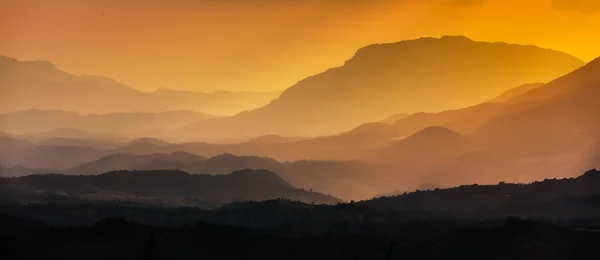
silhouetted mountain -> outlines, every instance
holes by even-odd
[[[120,113],[83,115],[72,112],[52,110],[48,111],[36,110],[28,110],[11,113],[0,114],[0,130],[12,133],[28,133],[37,138],[47,138],[51,137],[70,138],[106,138],[112,137],[117,138],[126,136],[140,136],[146,134],[158,134],[165,131],[181,127],[188,124],[213,117],[208,115],[187,111],[175,111],[156,113]]]
[[[136,145],[141,144],[139,145],[144,145],[163,146],[167,146],[171,144],[169,143],[156,138],[152,138],[146,137],[144,138],[140,138],[130,141],[129,144]]]
[[[109,155],[65,171],[70,174],[83,174],[87,175],[119,170],[180,170],[193,173],[204,174],[224,174],[245,169],[268,170],[276,173],[285,180],[291,183],[296,187],[303,188],[334,195],[346,199],[365,199],[378,194],[380,190],[390,189],[395,185],[385,180],[391,176],[392,169],[386,167],[355,161],[318,161],[304,160],[292,162],[279,162],[270,158],[253,156],[238,156],[231,154],[223,154],[212,157],[206,158],[183,152],[177,152],[169,154],[135,155],[127,154],[117,154]]]
[[[399,120],[403,119],[409,116],[410,116],[410,114],[404,113],[398,113],[396,114],[395,114],[386,118],[383,120],[381,121],[384,123],[392,124]]]
[[[468,138],[455,132],[443,127],[428,127],[412,135],[402,139],[393,141],[387,146],[376,153],[374,160],[387,162],[402,163],[418,163],[422,164],[434,161],[446,156],[454,155],[464,150],[468,150]]]
[[[45,132],[36,134],[41,137],[57,138],[61,138],[84,139],[90,139],[95,137],[95,136],[87,132],[74,128],[69,128],[64,127],[60,128],[58,128]],[[15,123],[9,121],[10,124]],[[33,133],[30,130],[29,133]],[[21,131],[24,132],[28,132],[26,131]]]
[[[270,134],[266,134],[268,135],[262,135],[258,137],[249,140],[248,143],[253,144],[269,144],[284,143],[298,141],[304,140],[310,138],[298,137],[284,137],[276,135]]]
[[[73,174],[83,174],[88,175],[120,170],[184,170],[188,168],[187,165],[198,161],[204,161],[206,158],[183,152],[176,152],[178,153],[164,154],[140,155],[134,155],[121,153],[117,154],[108,155],[68,170],[65,172]],[[214,173],[208,171],[202,173]],[[251,167],[246,167],[245,169],[251,169]]]
[[[599,78],[598,72],[600,69],[600,58],[598,58],[593,61],[578,69],[564,76],[558,78],[541,87],[536,88],[525,93],[512,100],[513,103],[526,102],[547,99],[565,94],[574,89],[595,84],[598,84]]]
[[[361,158],[365,152],[380,148],[385,145],[391,140],[400,136],[397,129],[388,124],[378,122],[362,124],[356,128],[349,131],[334,135],[318,137],[294,142],[283,143],[272,145],[268,147],[235,147],[241,150],[246,154],[258,154],[271,157],[280,160],[299,160],[303,159],[322,160],[353,160]]]
[[[585,64],[578,59],[563,53],[535,47],[472,41],[464,37],[444,37],[440,39],[426,38],[395,43],[372,45],[361,49],[341,67],[331,69],[303,80],[286,90],[280,97],[263,107],[231,117],[204,121],[181,129],[181,138],[249,137],[270,133],[286,136],[312,136],[337,133],[367,122],[373,122],[397,112],[439,111],[474,104],[503,92],[510,87],[530,82],[546,82]]]
[[[75,111],[86,114],[91,113],[152,112],[187,110],[211,114],[229,115],[264,105],[278,96],[281,92],[228,92],[200,93],[160,89],[154,92],[143,92],[129,87],[112,79],[99,76],[79,75],[73,75],[58,69],[51,63],[47,61],[19,61],[0,55],[0,92],[6,97],[0,105],[0,112],[8,112],[31,109]]]
[[[5,167],[0,165],[0,177],[16,177],[30,175],[37,174],[54,173],[58,172],[58,171],[50,169],[33,169],[25,167],[19,165],[12,167]]]
[[[157,207],[140,207],[141,204],[113,203],[107,202],[100,204],[91,200],[60,202],[47,205],[24,206],[4,201],[0,206],[3,213],[56,221],[63,223],[88,223],[109,216],[115,216],[159,223],[180,224],[201,221],[270,230],[280,228],[284,233],[313,231],[320,234],[339,229],[345,232],[366,232],[365,227],[381,227],[378,233],[385,234],[398,224],[416,227],[424,224],[462,222],[466,220],[497,220],[509,217],[540,219],[580,225],[588,221],[599,224],[600,173],[594,169],[577,178],[563,179],[548,179],[527,184],[512,184],[503,182],[493,185],[464,185],[452,188],[410,192],[394,196],[376,198],[364,201],[333,205],[312,205],[285,200],[272,200],[261,202],[248,202],[232,203],[211,211],[191,208],[172,209]],[[21,201],[32,198],[54,201],[76,194],[82,198],[91,198],[93,194],[109,195],[108,190],[119,199],[130,196],[130,200],[146,203],[143,199],[160,194],[164,201],[185,196],[211,198],[215,201],[232,200],[237,196],[271,197],[275,190],[282,194],[298,194],[299,190],[291,188],[272,173],[249,171],[220,176],[190,175],[180,172],[155,171],[151,172],[116,172],[92,176],[36,175],[22,178],[0,179],[0,193],[12,196],[21,195]],[[314,196],[329,201],[326,196],[304,191],[305,197]],[[45,194],[31,194],[30,191],[45,191]],[[258,190],[253,185],[260,185],[263,190]],[[437,229],[439,224],[431,227]]]
[[[15,189],[20,190],[15,196],[19,198],[25,198],[29,195],[41,192],[51,192],[65,195],[70,197],[85,198],[92,200],[113,200],[136,201],[174,205],[216,206],[226,203],[250,200],[259,201],[280,198],[302,201],[308,203],[335,203],[340,201],[333,197],[313,192],[296,189],[272,172],[261,170],[243,170],[224,175],[193,175],[180,171],[117,171],[105,173],[100,175],[82,176],[49,174],[50,175],[31,175],[23,177],[7,179],[0,179],[0,190]]]
[[[499,103],[503,103],[508,101],[529,91],[544,85],[544,83],[532,83],[530,84],[526,84],[509,90],[490,100],[487,102]]]
[[[124,145],[124,142],[115,140],[107,139],[97,137],[90,139],[66,138],[53,138],[45,139],[41,141],[37,142],[37,145],[48,146],[65,146],[86,147],[98,149],[109,150],[116,149]]]
[[[470,134],[477,129],[483,124],[501,112],[506,105],[494,103],[483,103],[480,104],[460,109],[443,111],[436,113],[416,113],[399,120],[392,124],[392,126],[397,132],[400,137],[411,135],[427,127],[436,126],[441,126],[463,134]]]
[[[5,136],[0,136],[0,146],[2,149],[1,148],[0,152],[3,152],[16,151],[24,149],[34,145],[32,142],[25,140],[19,138],[14,136],[7,135]]]
[[[529,184],[510,184],[502,182],[496,185],[465,185],[454,188],[431,191],[419,191],[397,196],[377,198],[372,200],[361,202],[360,205],[368,206],[378,210],[437,212],[458,217],[495,217],[516,216],[538,218],[583,218],[600,215],[600,209],[596,205],[600,200],[600,172],[592,170],[577,178],[563,179],[547,179],[541,182],[537,181]]]
[[[108,151],[95,148],[74,146],[46,145],[36,145],[26,141],[18,140],[12,140],[8,141],[0,139],[0,143],[6,143],[0,147],[0,165],[4,165],[10,167],[20,165],[30,168],[55,169],[60,170],[68,169],[93,160],[101,156],[105,155]]]
[[[526,156],[548,157],[558,155],[576,154],[583,156],[590,151],[591,145],[600,138],[600,124],[597,119],[600,115],[600,107],[597,101],[600,97],[598,89],[600,82],[600,58],[582,68],[514,98],[511,102],[511,106],[503,110],[501,114],[495,117],[484,125],[475,133],[475,137],[496,149]],[[571,169],[574,171],[583,169]]]

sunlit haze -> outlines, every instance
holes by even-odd
[[[332,67],[340,66],[361,47],[375,43],[393,42],[427,36],[464,35],[476,40],[536,45],[565,52],[587,61],[599,56],[600,36],[600,1],[588,0],[251,0],[177,0],[169,1],[147,0],[116,1],[104,0],[0,0],[0,54],[22,60],[50,60],[59,68],[72,73],[102,75],[113,78],[139,90],[152,91],[160,87],[203,92],[218,90],[283,90],[302,79]]]
[[[600,95],[600,0],[0,0],[0,259],[83,259],[96,260],[167,259],[426,260],[479,260],[566,259],[597,260],[600,241]]]

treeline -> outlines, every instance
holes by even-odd
[[[494,222],[444,223],[429,222],[416,225],[412,223],[388,226],[366,225],[354,225],[351,230],[341,229],[331,232],[320,234],[308,231],[291,233],[255,231],[228,226],[207,224],[199,222],[183,226],[151,226],[116,218],[107,219],[88,226],[77,227],[55,226],[18,217],[0,215],[0,256],[4,259],[115,259],[271,259],[462,259],[597,259],[597,246],[600,241],[600,232],[573,230],[546,223],[520,219],[509,219]]]

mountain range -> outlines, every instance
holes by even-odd
[[[125,85],[113,79],[101,76],[79,75],[70,74],[59,69],[53,64],[47,61],[20,61],[0,55],[0,92],[2,96],[0,100],[0,112],[11,112],[34,109],[45,110],[63,110],[86,114],[127,113],[141,112],[154,113],[169,111],[187,110],[201,113],[219,115],[230,115],[264,105],[278,96],[281,92],[238,92],[222,91],[211,93],[201,93],[173,90],[162,88],[152,92],[143,92]]]
[[[49,138],[53,137],[62,138],[89,139],[123,139],[154,135],[179,128],[189,124],[214,117],[214,116],[188,111],[174,111],[155,113],[145,113],[141,112],[131,113],[86,114],[57,110],[39,110],[34,109],[0,114],[0,131],[16,134],[27,135],[33,138]]]
[[[379,121],[395,113],[432,112],[458,108],[479,103],[499,94],[512,87],[535,82],[547,82],[584,65],[583,61],[564,53],[536,47],[497,43],[477,42],[461,36],[448,36],[440,38],[425,38],[394,43],[373,45],[362,48],[349,60],[344,65],[307,78],[287,89],[276,99],[262,107],[230,117],[202,121],[177,131],[178,136],[189,140],[231,136],[251,137],[267,134],[275,134],[285,136],[319,136],[343,132],[366,122]]]
[[[283,102],[305,87],[316,92],[339,87],[340,98],[347,96],[346,88],[333,83],[341,78],[378,75],[390,79],[413,80],[406,74],[403,78],[392,73],[412,59],[400,59],[428,49],[421,45],[442,49],[435,53],[439,59],[428,58],[421,61],[449,62],[457,59],[449,49],[464,48],[477,52],[482,61],[488,61],[487,53],[508,49],[520,53],[519,59],[513,57],[497,64],[528,64],[540,74],[545,66],[528,63],[520,59],[527,57],[547,65],[557,63],[528,53],[546,54],[560,60],[574,61],[570,56],[536,47],[476,42],[460,37],[445,37],[441,39],[428,38],[388,45],[368,47],[343,66],[302,81],[267,106],[231,117],[197,119],[201,121],[174,131],[164,130],[172,136],[186,137],[187,129],[197,138],[226,121],[226,127],[218,127],[218,136],[237,136],[244,131],[263,128],[275,133],[258,133],[247,136],[249,140],[226,144],[196,141],[179,143],[155,138],[142,138],[132,141],[118,140],[101,146],[95,133],[77,129],[92,124],[86,130],[112,125],[123,132],[136,129],[148,129],[145,122],[157,122],[163,129],[173,123],[159,123],[166,115],[137,114],[131,118],[153,118],[140,122],[121,115],[83,116],[66,112],[32,110],[18,113],[39,115],[37,120],[23,120],[10,126],[35,129],[62,137],[48,137],[38,140],[9,134],[1,135],[0,164],[10,168],[22,166],[31,169],[53,169],[73,173],[97,173],[121,169],[157,170],[176,169],[198,173],[221,173],[248,168],[270,170],[298,187],[311,188],[346,198],[362,197],[397,190],[411,190],[431,182],[440,188],[470,183],[487,184],[499,181],[524,182],[546,178],[567,177],[600,164],[600,125],[596,120],[600,115],[597,103],[600,93],[597,88],[600,83],[600,58],[582,66],[572,65],[574,69],[554,78],[536,78],[530,82],[549,82],[523,85],[512,82],[509,86],[520,86],[480,99],[484,103],[436,112],[422,112],[410,113],[411,109],[378,110],[382,116],[368,118],[349,112],[339,116],[357,119],[358,127],[317,137],[301,134],[304,130],[336,123],[333,116],[326,122],[310,123],[330,113],[326,110],[294,114],[285,106],[272,104]],[[50,124],[59,120],[50,118],[51,113],[65,113],[84,123],[82,118],[95,117],[88,123],[59,129],[63,122],[47,128],[35,127],[39,123]],[[460,76],[460,68],[473,72],[474,53],[460,51],[465,57],[451,70]],[[289,116],[276,119],[261,116],[272,109]],[[313,103],[308,97],[299,107],[319,106],[320,102],[315,94]],[[375,64],[378,59],[382,66],[362,67],[366,72],[353,71],[361,64]],[[284,124],[296,130],[279,134],[277,129]],[[391,54],[385,60],[379,52],[380,48]],[[194,159],[185,163],[172,154]],[[528,73],[514,72],[511,67],[509,73],[522,76]],[[302,160],[307,160],[310,167],[301,167]],[[198,114],[181,113],[193,119]],[[366,103],[360,103],[362,108],[372,108]],[[430,69],[443,69],[440,63]],[[477,68],[487,68],[485,64],[478,63]],[[216,156],[228,152],[232,157]],[[314,161],[326,161],[320,166]],[[331,84],[319,85],[322,80]],[[349,166],[330,166],[336,163]],[[505,71],[494,66],[494,71]],[[335,188],[335,178],[340,180]],[[70,135],[80,138],[64,138]],[[480,71],[479,75],[490,75]]]
[[[115,171],[97,175],[88,176],[62,175],[56,174],[36,175],[14,178],[0,179],[0,191],[4,194],[3,199],[31,200],[44,199],[44,195],[53,195],[49,198],[62,196],[64,200],[82,199],[97,200],[117,200],[153,203],[166,203],[170,205],[213,207],[237,201],[255,200],[259,201],[272,199],[283,198],[317,204],[342,202],[336,198],[322,194],[295,188],[272,172],[261,170],[244,170],[222,175],[194,175],[179,171]]]

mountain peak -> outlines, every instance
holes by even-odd
[[[440,38],[440,40],[445,40],[458,41],[469,42],[473,42],[475,41],[465,36],[461,35],[445,35]]]
[[[596,170],[598,169],[593,169],[588,171],[587,171],[580,177],[585,178],[595,178],[600,177],[600,171]]]
[[[0,64],[9,63],[16,63],[17,61],[16,59],[9,57],[0,55]]]
[[[42,60],[20,61],[14,58],[0,55],[0,65],[15,66],[20,65],[18,64],[25,65],[26,65],[31,68],[42,70],[57,70],[56,66],[52,63],[50,61]]]
[[[466,138],[466,137],[462,135],[447,128],[439,126],[432,126],[423,129],[416,133],[403,139],[401,143],[408,144],[414,144],[433,143],[442,144],[453,143],[457,142]]]

